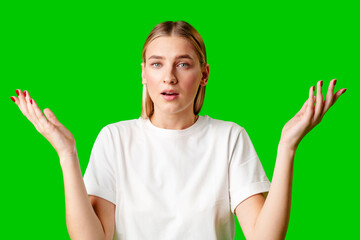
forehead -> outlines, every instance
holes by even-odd
[[[153,55],[163,56],[163,57],[171,59],[179,55],[183,55],[187,54],[191,56],[195,61],[196,57],[196,53],[193,46],[192,45],[187,39],[182,37],[167,36],[165,37],[159,37],[153,40],[148,46],[146,50],[146,59],[147,59]]]

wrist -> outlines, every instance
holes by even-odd
[[[67,153],[61,153],[57,155],[59,155],[60,163],[60,164],[62,168],[69,164],[69,163],[72,164],[75,162],[78,163],[78,155],[76,151],[75,152]]]
[[[297,149],[298,145],[287,143],[289,142],[283,141],[280,140],[278,147],[278,151],[284,152],[288,152],[294,154],[295,154],[295,153]]]

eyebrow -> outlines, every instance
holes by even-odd
[[[194,60],[193,59],[190,55],[186,54],[182,55],[180,55],[175,57],[175,59],[185,59],[183,58],[188,59]],[[164,57],[156,55],[152,55],[152,56],[148,58],[148,60],[153,59],[164,59]]]

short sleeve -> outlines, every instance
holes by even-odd
[[[253,145],[247,133],[244,129],[237,125],[240,128],[235,128],[232,139],[232,144],[229,167],[229,184],[230,204],[232,213],[235,214],[235,209],[240,202],[255,194],[269,191],[270,183],[266,175],[262,165],[257,155]]]
[[[111,140],[111,136],[110,131],[108,127],[104,127],[100,132],[96,139],[92,149],[89,162],[83,178],[88,195],[94,195],[105,199],[115,204],[116,204],[116,193],[115,164],[114,157],[113,144]]]

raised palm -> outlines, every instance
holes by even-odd
[[[323,101],[322,88],[322,81],[317,82],[317,93],[315,98],[314,93],[316,87],[312,86],[309,91],[309,98],[306,100],[301,109],[294,117],[287,122],[283,128],[280,141],[290,147],[290,148],[295,150],[304,136],[313,129],[316,125],[320,123],[322,119],[325,114],[329,109],[346,90],[345,88],[338,90],[335,94],[333,93],[335,84],[336,84],[336,79],[330,80],[330,82],[325,101]]]
[[[67,155],[71,155],[76,153],[76,149],[75,140],[71,132],[60,123],[54,114],[50,109],[44,109],[44,115],[33,98],[32,100],[28,91],[16,90],[18,97],[11,97],[12,99],[17,105],[21,111],[28,119],[34,126],[38,132],[44,136],[51,144],[57,152],[60,158],[66,157]]]

